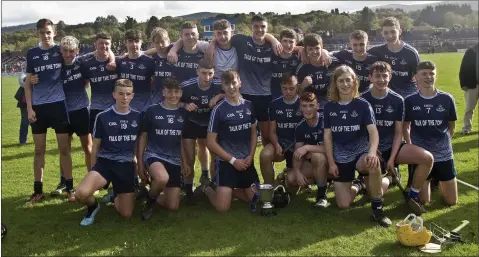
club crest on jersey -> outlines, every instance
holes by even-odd
[[[406,65],[407,63],[403,58],[400,63],[402,65]]]
[[[142,70],[146,68],[143,64],[141,64],[137,67]]]
[[[439,112],[444,112],[445,110],[442,106],[441,104],[435,109]]]
[[[251,115],[251,111],[248,109],[246,109],[246,113],[247,115]]]
[[[296,116],[301,116],[302,114],[299,108],[296,112]]]
[[[56,57],[59,56],[59,53],[55,52],[52,56],[52,57]]]
[[[357,118],[358,114],[354,109],[352,113],[351,112],[351,117],[355,118],[356,116]]]
[[[178,116],[180,117],[177,119],[178,122],[183,123],[184,121],[183,117],[182,116]]]
[[[71,74],[71,70],[67,70],[66,72],[67,76],[70,76]]]
[[[131,124],[132,127],[134,128],[138,126],[137,122],[135,121],[137,120],[133,120]]]
[[[75,65],[73,69],[73,70],[77,70],[81,67],[79,65]]]
[[[290,64],[293,66],[297,66],[298,64],[299,63],[295,60]]]
[[[389,113],[392,113],[394,110],[390,104],[387,109],[385,111]]]
[[[247,46],[252,47],[254,46],[249,42],[247,42]]]

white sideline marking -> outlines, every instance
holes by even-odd
[[[479,191],[479,188],[478,187],[465,182],[461,180],[457,179],[458,182],[464,185],[474,189],[477,191]]]

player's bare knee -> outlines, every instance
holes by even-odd
[[[432,167],[434,162],[434,158],[432,154],[430,152],[426,151],[425,152],[422,157],[423,157],[422,159],[422,163],[423,163],[429,167]]]
[[[132,208],[118,208],[117,211],[122,217],[128,218],[132,216],[133,210]]]
[[[78,187],[75,192],[75,198],[77,202],[82,203],[89,197],[89,192],[82,187]]]
[[[342,201],[337,201],[337,204],[338,208],[343,209],[348,209],[350,205],[350,202]]]

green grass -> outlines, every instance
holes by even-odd
[[[78,204],[65,202],[61,199],[49,198],[43,203],[30,208],[23,205],[33,189],[32,158],[34,150],[30,134],[27,146],[17,146],[20,114],[13,96],[18,86],[16,77],[2,78],[2,221],[8,226],[9,232],[2,244],[2,255],[192,255],[294,255],[298,256],[315,255],[389,255],[410,256],[425,255],[416,249],[402,246],[396,241],[395,227],[382,229],[369,220],[371,205],[342,211],[333,206],[321,212],[312,211],[313,196],[298,195],[287,208],[280,210],[279,216],[268,218],[250,213],[246,204],[235,201],[231,211],[225,214],[217,214],[211,205],[203,202],[193,207],[181,205],[178,212],[169,212],[158,207],[152,219],[146,224],[139,219],[141,206],[137,204],[133,217],[127,220],[118,216],[112,207],[103,207],[93,226],[84,228],[79,225],[85,210]],[[477,255],[478,251],[478,192],[459,184],[459,204],[451,208],[443,208],[439,193],[433,192],[433,203],[428,208],[429,212],[423,216],[427,228],[433,222],[451,230],[460,224],[461,220],[468,219],[471,223],[461,231],[467,243],[445,247],[440,256]],[[438,65],[438,87],[454,95],[458,111],[457,132],[461,129],[464,106],[464,97],[458,83],[458,71],[463,54],[449,54],[421,55],[422,60],[431,59]],[[463,136],[457,133],[453,141],[458,178],[478,186],[478,120],[476,111],[473,135]],[[54,132],[48,131],[44,189],[48,192],[54,188],[58,182],[59,163]],[[385,197],[385,211],[394,224],[405,218],[407,213],[398,189],[394,188]],[[76,186],[85,174],[79,139],[74,139],[72,154]],[[334,203],[334,194],[328,193],[329,200]],[[282,169],[284,164],[277,165],[277,170]],[[258,158],[254,161],[259,168]]]

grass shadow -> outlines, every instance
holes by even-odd
[[[8,161],[21,159],[26,158],[33,158],[33,149],[32,151],[24,152],[17,154],[13,155],[9,155],[3,156],[2,154],[2,161]],[[59,153],[57,148],[54,148],[46,150],[45,154],[48,155],[58,155]],[[82,151],[82,147],[80,146],[76,146],[78,147],[72,147],[71,151],[73,152],[76,151]]]

